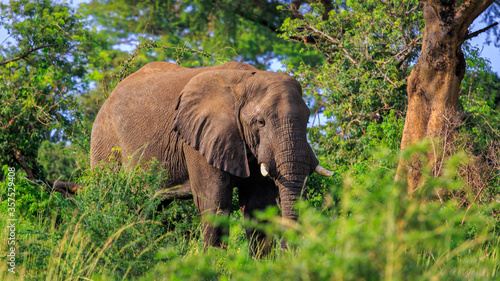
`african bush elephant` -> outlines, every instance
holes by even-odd
[[[300,84],[288,75],[259,70],[249,64],[232,62],[216,66],[191,69],[165,62],[154,62],[148,64],[118,84],[100,110],[93,126],[91,140],[91,166],[95,167],[101,161],[107,161],[113,155],[122,162],[140,159],[148,160],[154,157],[163,163],[168,171],[168,178],[165,188],[181,185],[179,195],[191,190],[197,208],[203,217],[206,213],[217,213],[230,214],[233,187],[238,187],[240,204],[244,217],[252,219],[254,210],[262,210],[281,199],[282,217],[294,220],[298,217],[292,207],[300,195],[307,177],[314,171],[327,176],[332,174],[320,166],[306,138],[306,127],[310,111],[303,100]],[[222,246],[221,237],[227,231],[204,222],[203,233],[205,245]],[[253,249],[266,241],[265,234],[248,229],[247,236]],[[112,151],[115,146],[121,149]]]

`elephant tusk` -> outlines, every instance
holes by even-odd
[[[261,167],[260,168],[261,174],[265,177],[267,177],[269,174],[269,168],[267,164],[263,163],[261,163]]]
[[[319,174],[320,175],[327,177],[331,177],[334,173],[326,169],[319,165],[315,168],[315,172]]]

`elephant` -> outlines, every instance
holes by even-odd
[[[286,74],[260,70],[246,63],[230,62],[216,66],[189,68],[166,62],[151,62],[126,78],[117,85],[99,111],[92,128],[91,139],[91,167],[96,168],[100,162],[107,162],[112,156],[122,164],[157,158],[168,171],[168,179],[162,188],[179,187],[175,192],[181,197],[191,195],[202,218],[204,246],[224,247],[221,237],[228,234],[228,230],[208,223],[203,219],[207,214],[228,215],[231,207],[233,188],[238,187],[239,202],[244,218],[254,219],[254,212],[278,204],[284,219],[297,220],[297,214],[293,206],[300,196],[309,175],[314,171],[325,176],[332,176],[331,172],[321,167],[307,140],[306,131],[310,110],[303,100],[301,86],[298,81]],[[246,232],[252,254],[270,243],[264,233],[248,228]]]

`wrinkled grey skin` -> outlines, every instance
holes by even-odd
[[[280,200],[283,217],[296,220],[297,216],[292,207],[300,195],[307,178],[319,163],[306,139],[306,127],[310,111],[302,99],[300,83],[287,75],[259,70],[248,64],[232,62],[217,66],[191,69],[165,62],[154,62],[147,65],[125,79],[115,88],[99,112],[93,126],[91,141],[91,166],[95,167],[101,161],[107,161],[112,154],[123,163],[136,159],[148,160],[154,157],[164,163],[169,175],[165,188],[182,185],[178,192],[191,191],[197,208],[203,217],[206,213],[229,214],[231,205],[233,187],[238,187],[241,210],[246,218],[252,218],[254,210],[262,210]],[[226,234],[226,230],[203,223],[204,245],[222,246],[221,236]],[[248,228],[246,237],[251,240],[251,250],[256,252],[268,243],[264,234]],[[262,162],[269,166],[269,177],[262,177],[259,166]],[[113,147],[121,147],[121,152],[112,152]]]

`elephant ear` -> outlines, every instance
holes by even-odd
[[[206,158],[208,163],[217,168],[223,170],[239,177],[249,177],[250,173],[247,157],[247,150],[239,121],[239,107],[236,103],[237,99],[234,92],[236,85],[242,78],[237,71],[216,71],[204,72],[192,78],[182,91],[176,109],[176,114],[174,122],[174,129],[186,143],[198,151]]]

